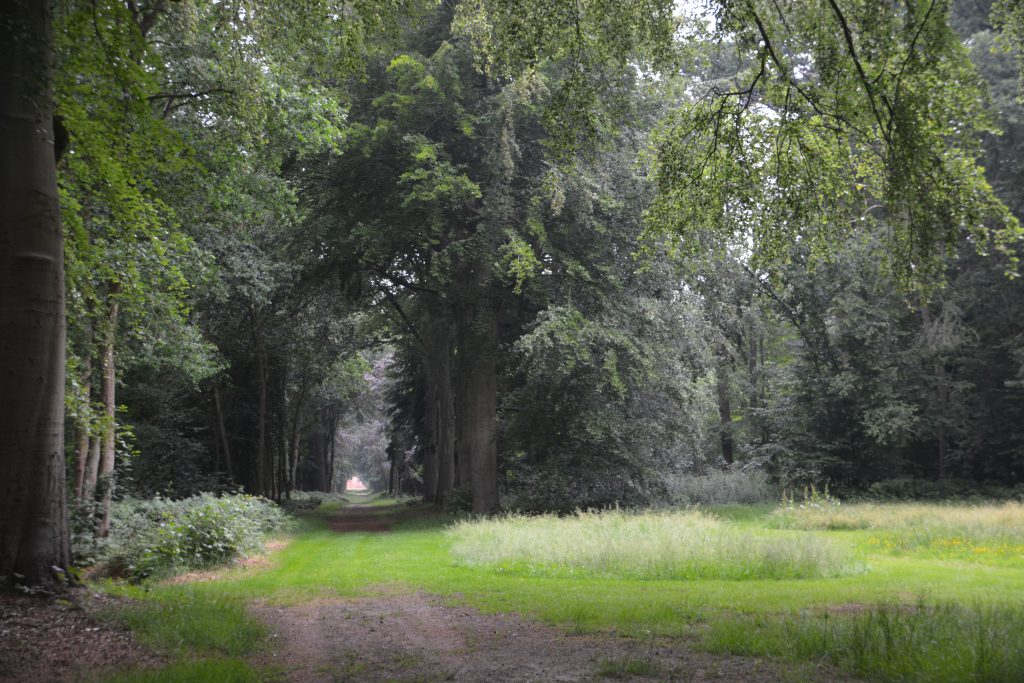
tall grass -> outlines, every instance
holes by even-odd
[[[864,676],[891,681],[963,681],[1014,682],[1024,680],[1024,650],[1017,646],[1024,641],[1024,610],[1021,606],[981,607],[971,608],[950,604],[935,606],[880,606],[853,613],[808,615],[780,620],[765,618],[729,619],[712,623],[705,644],[712,650],[748,655],[772,655],[804,660],[825,661]]]
[[[788,504],[773,511],[768,520],[769,526],[807,530],[872,530],[878,532],[868,541],[878,549],[896,552],[912,550],[939,556],[980,561],[1024,558],[1024,505],[1015,501],[1001,504],[977,505],[952,505],[909,503],[904,504],[806,505]]]
[[[649,579],[791,579],[834,576],[849,573],[859,568],[845,548],[820,538],[778,534],[768,536],[745,532],[699,511],[629,513],[617,510],[602,512],[581,512],[562,518],[551,515],[532,517],[514,515],[495,519],[461,522],[448,532],[454,538],[452,553],[461,564],[491,566],[498,570],[560,576],[584,575]]]

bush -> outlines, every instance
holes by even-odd
[[[718,471],[703,475],[672,475],[666,479],[665,484],[670,500],[677,505],[688,505],[751,504],[769,502],[777,499],[777,491],[763,471]]]
[[[163,576],[179,571],[207,567],[262,550],[262,537],[282,526],[285,516],[280,508],[268,500],[243,494],[227,495],[220,497],[206,493],[173,502],[159,497],[147,500],[127,499],[113,503],[111,514],[111,536],[102,562],[113,575],[125,575],[136,581],[152,577]]]
[[[1024,500],[1024,485],[1019,484],[1012,487],[998,484],[959,479],[948,479],[934,480],[903,477],[884,480],[871,484],[862,497],[867,500],[886,501],[944,501],[955,500],[979,502],[989,500]]]
[[[280,506],[285,510],[292,513],[296,512],[314,510],[321,506],[324,502],[331,501],[349,502],[346,498],[340,494],[317,491],[292,491],[289,498],[280,501]]]

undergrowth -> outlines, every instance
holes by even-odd
[[[285,514],[277,505],[265,499],[242,494],[215,496],[211,494],[202,494],[181,500],[157,498],[147,500],[127,499],[113,503],[110,536],[102,550],[98,563],[108,574],[127,577],[135,581],[168,575],[174,572],[208,567],[262,550],[263,536],[281,527],[285,520]]]

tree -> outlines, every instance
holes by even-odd
[[[0,215],[5,216],[0,241],[0,438],[0,579],[5,584],[52,585],[67,569],[70,559],[65,493],[64,422],[65,341],[63,247],[56,181],[56,159],[62,147],[54,132],[52,17],[49,2],[5,2],[0,10],[0,129]]]

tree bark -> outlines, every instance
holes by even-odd
[[[436,396],[431,382],[428,381],[426,395],[424,402],[424,414],[423,421],[425,429],[430,431],[424,435],[423,460],[423,470],[424,502],[434,503],[437,496],[438,468],[436,422]]]
[[[213,384],[214,400],[217,419],[218,430],[223,450],[225,467],[228,480],[232,482],[234,481],[233,465],[232,461],[229,441],[225,426],[219,382],[215,380]]]
[[[487,299],[477,304],[467,325],[462,331],[460,349],[460,366],[464,375],[461,381],[463,397],[459,402],[459,419],[462,423],[458,431],[463,444],[460,450],[464,459],[468,460],[474,512],[484,514],[493,512],[498,508],[499,500],[497,480],[497,426],[496,419],[497,397],[497,313]]]
[[[64,419],[65,330],[63,252],[53,138],[53,63],[51,5],[48,1],[0,2],[0,157],[0,356],[0,584],[52,585],[69,565],[70,557],[65,488]]]
[[[77,435],[75,453],[76,463],[75,484],[74,488],[76,501],[80,507],[83,497],[86,468],[89,457],[90,435],[90,424],[91,420],[87,420],[85,424],[80,423],[76,425]],[[87,347],[87,351],[81,374],[84,393],[89,404],[91,407],[92,375],[92,347],[91,340]]]
[[[466,431],[469,408],[467,397],[469,392],[467,380],[471,369],[466,352],[466,333],[468,325],[464,306],[457,315],[458,342],[457,351],[453,366],[454,370],[455,453],[456,471],[455,486],[472,488],[471,452]]]
[[[725,463],[731,465],[734,461],[734,446],[732,428],[732,417],[729,390],[728,376],[724,360],[720,360],[716,373],[717,396],[720,425],[720,432],[721,454]]]
[[[115,447],[116,443],[116,387],[115,344],[119,310],[119,305],[115,298],[120,290],[119,285],[111,284],[109,294],[111,298],[104,336],[103,354],[101,361],[101,396],[104,412],[104,423],[102,434],[98,481],[99,495],[99,519],[96,532],[97,537],[106,537],[109,533],[109,512],[114,486]]]
[[[100,453],[101,438],[97,435],[92,435],[89,440],[89,446],[88,457],[85,470],[82,495],[79,503],[80,507],[94,510],[96,501],[95,496],[97,483]]]
[[[272,475],[272,470],[267,469],[267,408],[268,400],[266,354],[262,349],[258,352],[259,396],[257,456],[257,488],[261,495],[269,497],[270,492],[269,479]]]

